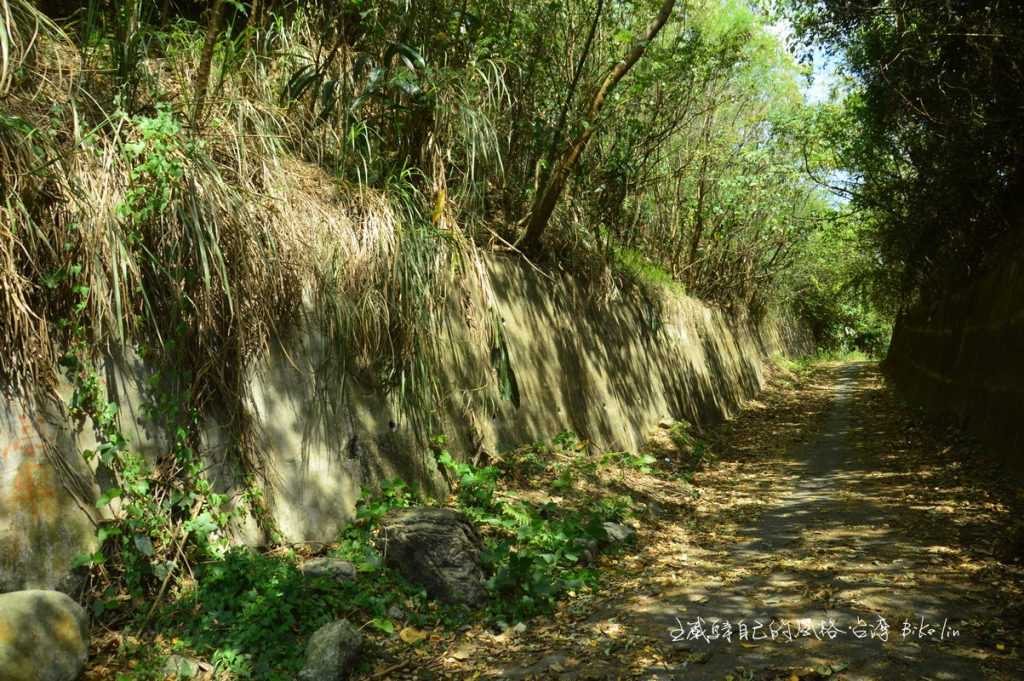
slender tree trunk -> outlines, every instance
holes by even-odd
[[[704,227],[704,208],[706,193],[706,177],[708,160],[707,153],[702,161],[697,191],[697,202],[693,234],[692,232],[686,266],[687,274],[687,288],[694,289],[697,275],[696,266],[700,243],[703,235]]]
[[[597,0],[597,5],[587,38],[582,52],[576,66],[568,93],[564,99],[548,151],[545,157],[547,168],[543,174],[544,180],[540,185],[546,185],[550,170],[554,162],[555,156],[563,141],[564,131],[567,120],[568,110],[575,96],[581,76],[592,49],[593,43],[603,10],[604,0]]]
[[[248,41],[250,45],[255,44],[259,50],[259,34],[262,28],[262,21],[263,5],[260,0],[253,0],[250,10],[248,25],[250,29]]]
[[[196,96],[192,116],[192,128],[197,128],[201,116],[207,93],[214,49],[220,30],[225,4],[224,0],[215,0],[212,8],[202,54],[196,76],[195,83]]]
[[[534,78],[539,61],[537,57],[543,33],[538,31],[536,35],[536,39],[530,52],[531,56],[525,79],[522,79],[518,87],[518,95],[511,98],[513,103],[510,118],[513,122],[505,156],[510,159],[515,156],[519,146],[524,125],[522,122],[526,99],[526,93],[532,91]],[[532,159],[526,165],[521,178],[517,178],[513,172],[504,173],[503,196],[503,208],[506,219],[511,222],[521,200],[522,193],[521,186],[530,181],[531,169],[536,165]],[[510,25],[506,37],[510,37],[512,29]]]
[[[691,238],[686,266],[688,289],[693,290],[696,286],[698,273],[696,267],[699,248],[703,235],[705,224],[704,217],[707,188],[707,175],[710,156],[710,146],[711,128],[713,120],[714,107],[712,107],[706,115],[702,132],[704,151],[698,178],[698,193],[694,229]]]
[[[553,168],[547,182],[538,194],[532,207],[526,231],[522,241],[522,249],[528,252],[536,250],[570,175],[594,133],[597,120],[609,94],[643,55],[651,41],[655,38],[667,21],[675,5],[676,0],[664,0],[656,17],[649,25],[642,39],[636,42],[622,60],[616,64],[606,77],[591,102],[585,115],[585,127],[578,137],[572,141]]]

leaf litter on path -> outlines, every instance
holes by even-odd
[[[897,399],[874,365],[850,367],[819,365],[797,380],[783,372],[771,373],[766,390],[734,418],[703,434],[716,456],[684,477],[660,466],[647,474],[632,471],[607,482],[635,492],[657,511],[642,516],[634,554],[598,558],[603,584],[598,592],[578,594],[559,603],[551,616],[531,621],[523,632],[501,639],[480,624],[451,637],[427,638],[417,647],[434,661],[418,678],[659,679],[785,679],[1024,678],[1021,662],[1024,580],[1018,551],[1021,493],[999,477],[989,455],[954,431],[936,430]],[[752,618],[814,612],[892,618],[894,639],[873,647],[845,641],[792,642],[788,647],[748,641],[709,646],[700,641],[672,640],[677,613],[714,615],[718,609]],[[899,641],[898,625],[917,615],[918,608],[964,627],[960,638],[942,643]],[[836,427],[836,384],[848,384],[840,459],[834,469],[815,470],[814,445],[835,435],[822,430]],[[765,525],[781,521],[785,527],[759,536]],[[806,491],[816,480],[828,489]],[[806,508],[800,508],[800,494],[808,497]]]

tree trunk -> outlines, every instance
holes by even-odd
[[[215,0],[211,13],[200,62],[195,81],[196,96],[192,116],[192,128],[198,128],[198,123],[201,116],[208,88],[214,48],[219,34],[225,5],[224,0]]]
[[[713,105],[706,115],[702,132],[702,139],[704,148],[698,180],[698,193],[694,229],[691,238],[687,260],[685,267],[687,288],[695,291],[697,282],[697,272],[696,267],[700,243],[703,236],[705,224],[704,220],[705,204],[707,189],[706,185],[709,160],[711,152],[710,147],[711,128],[714,114],[714,107]]]
[[[690,290],[695,288],[697,275],[696,267],[700,243],[703,235],[704,227],[704,209],[706,193],[706,177],[708,162],[707,152],[702,162],[698,184],[696,213],[686,265],[687,277],[687,285]]]
[[[522,242],[522,249],[527,252],[534,251],[539,247],[541,238],[566,184],[568,178],[593,135],[597,120],[609,94],[642,56],[650,42],[655,38],[667,21],[677,0],[664,0],[658,14],[648,27],[643,38],[635,43],[625,57],[613,67],[592,100],[585,115],[585,128],[563,153],[550,175],[547,182],[536,198],[530,214],[527,229]]]
[[[561,145],[568,114],[568,110],[575,96],[586,62],[590,55],[603,9],[604,0],[598,0],[593,19],[584,46],[583,51],[576,65],[568,93],[564,99],[548,151],[545,156],[547,167],[543,174],[544,180],[541,184],[545,186],[550,175],[550,169],[554,162],[555,156]]]

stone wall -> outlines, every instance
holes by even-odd
[[[610,448],[636,449],[655,424],[666,416],[705,424],[728,414],[762,386],[764,359],[771,354],[799,354],[810,350],[806,336],[777,321],[754,328],[690,298],[671,294],[656,303],[639,300],[596,301],[586,287],[569,280],[540,274],[511,261],[492,260],[485,263],[496,315],[501,321],[520,397],[519,407],[498,395],[487,337],[492,319],[475,319],[453,300],[449,337],[440,340],[448,350],[443,376],[436,377],[448,397],[416,419],[353,377],[332,410],[324,409],[324,392],[337,388],[323,381],[324,342],[308,329],[281,340],[250,378],[258,447],[268,464],[270,483],[266,496],[280,529],[290,540],[332,540],[352,514],[361,489],[398,476],[433,495],[447,488],[435,461],[422,441],[425,435],[443,432],[449,437],[453,454],[500,450],[570,430]],[[81,450],[92,445],[91,438],[66,420],[59,395],[42,398],[9,397],[0,403],[0,591],[26,587],[50,587],[60,580],[74,556],[92,546],[92,524],[100,518],[94,505],[103,471],[91,471],[82,461]],[[110,397],[119,403],[122,429],[142,452],[157,452],[160,435],[148,430],[141,407],[148,370],[137,358],[111,355],[103,368]],[[205,434],[206,454],[215,475],[228,487],[233,476],[217,414],[209,414]],[[253,528],[247,528],[247,540],[260,541]]]
[[[1003,455],[1008,474],[1024,476],[1024,345],[1024,261],[1019,257],[1008,257],[987,276],[966,290],[937,301],[926,300],[898,319],[884,367],[903,394],[940,416],[951,418]]]

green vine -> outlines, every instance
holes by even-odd
[[[146,419],[164,434],[161,454],[149,459],[132,446],[119,425],[117,404],[107,399],[105,387],[93,363],[95,345],[86,324],[92,294],[79,265],[73,265],[51,276],[54,286],[67,286],[73,301],[60,325],[67,345],[59,363],[73,390],[68,405],[69,414],[79,427],[89,424],[97,445],[81,453],[102,485],[96,504],[104,518],[97,530],[97,549],[76,559],[76,565],[90,567],[106,597],[97,599],[93,608],[101,612],[124,594],[134,597],[157,594],[143,621],[144,626],[169,586],[192,571],[192,564],[221,557],[230,545],[229,528],[247,510],[263,525],[271,526],[255,476],[246,476],[239,492],[232,496],[215,491],[200,451],[201,423],[193,375],[188,369],[187,320],[193,305],[187,294],[171,291],[167,297],[159,347],[138,346],[139,354],[149,367],[160,367],[148,377],[143,408]],[[156,222],[169,207],[182,175],[180,156],[187,151],[180,137],[180,128],[168,110],[162,108],[153,119],[135,118],[142,139],[124,145],[123,153],[135,163],[128,192],[117,210],[129,233],[128,243],[154,272],[162,267],[141,241],[142,226]]]
[[[229,496],[215,492],[204,473],[204,463],[193,445],[199,425],[196,410],[182,410],[175,401],[157,400],[147,407],[148,416],[158,424],[185,411],[186,418],[168,432],[170,439],[168,451],[153,464],[132,447],[118,425],[118,405],[106,399],[104,387],[91,361],[82,325],[72,325],[72,343],[60,362],[73,389],[68,412],[80,425],[89,422],[98,445],[81,453],[87,462],[98,468],[98,478],[110,480],[95,503],[108,517],[97,529],[97,551],[79,558],[78,563],[92,566],[105,578],[110,594],[126,591],[136,597],[152,591],[158,585],[161,594],[173,576],[183,574],[192,562],[221,556],[228,546],[227,528],[246,506],[242,504],[231,506]]]

